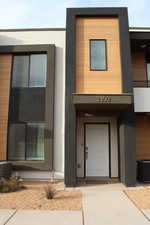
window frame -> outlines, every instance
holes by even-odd
[[[45,131],[45,146],[44,155],[45,157],[43,161],[11,161],[11,162],[13,166],[14,170],[39,170],[43,171],[52,170],[53,168],[53,148],[54,118],[54,88],[55,82],[54,84],[55,74],[55,45],[53,44],[42,44],[40,45],[25,45],[1,46],[0,50],[0,54],[11,54],[12,56],[15,54],[19,55],[20,54],[37,54],[46,53],[47,55],[47,68],[46,85],[45,90],[46,88],[45,103],[45,122],[46,126]],[[8,146],[9,128],[7,131],[7,161],[8,159]],[[11,76],[10,84],[11,86],[12,81],[12,77]],[[9,121],[8,123],[8,128],[9,126]],[[10,95],[9,98],[10,100]]]
[[[101,39],[97,38],[99,39],[89,39],[89,59],[90,67],[89,65],[90,71],[108,71],[107,55],[107,40],[105,39]],[[92,69],[92,68],[91,65],[92,67],[91,62],[92,61],[91,58],[92,52],[91,43],[93,41],[104,41],[105,45],[105,69]]]

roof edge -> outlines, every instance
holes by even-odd
[[[19,29],[0,29],[0,32],[20,32],[35,31],[64,31],[67,29],[65,28],[19,28],[21,29],[17,28]]]
[[[150,27],[129,27],[129,31],[132,32],[150,32]]]
[[[26,32],[30,31],[28,32],[33,31],[66,31],[66,28],[20,28],[14,29],[16,28],[12,29],[9,29],[10,28],[6,29],[0,29],[0,32]],[[150,27],[129,27],[129,31],[132,32],[150,32]]]

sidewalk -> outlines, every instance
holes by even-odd
[[[45,211],[39,210],[21,210],[17,211],[13,210],[0,210],[0,225],[83,225],[82,220],[82,212],[80,211],[53,211],[43,210]]]
[[[0,210],[0,225],[6,224],[7,221],[15,214],[16,210]]]
[[[0,210],[0,225],[149,225],[150,223],[143,213],[136,208],[136,207],[128,198],[124,193],[123,190],[125,187],[121,184],[112,184],[110,185],[99,185],[82,187],[80,188],[83,193],[83,211],[64,211],[32,210],[18,210],[20,211],[12,210]]]

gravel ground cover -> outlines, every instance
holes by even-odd
[[[0,209],[18,209],[16,210],[22,209],[26,209],[31,210],[29,209],[36,210],[81,210],[82,208],[82,196],[81,191],[73,189],[64,189],[64,186],[62,182],[60,182],[52,184],[55,189],[57,190],[54,199],[48,200],[45,196],[44,186],[45,186],[49,183],[45,182],[38,183],[36,182],[32,183],[27,182],[29,183],[24,183],[25,189],[16,192],[8,193],[0,193]]]
[[[150,185],[147,185],[147,186],[132,188],[134,189],[128,189],[124,191],[129,198],[129,199],[133,201],[136,206],[140,209],[144,210],[146,209],[150,209]]]

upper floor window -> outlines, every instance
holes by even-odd
[[[106,49],[106,40],[96,39],[91,39],[90,42],[90,70],[107,70]]]
[[[47,55],[45,54],[31,54],[29,55],[14,55],[13,60],[12,80],[12,87],[45,87],[46,85],[46,81],[47,63]]]

